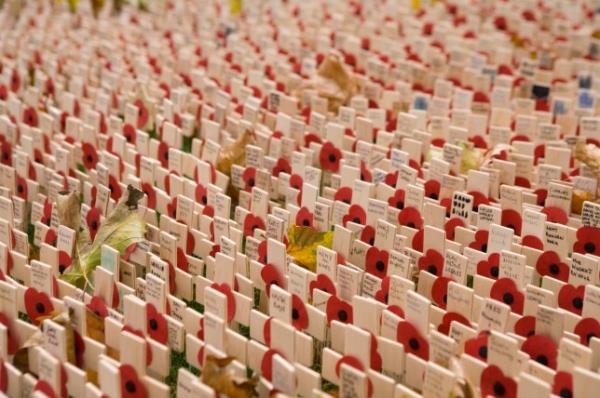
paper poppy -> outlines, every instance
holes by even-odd
[[[480,135],[473,135],[468,138],[469,142],[473,143],[474,147],[477,148],[483,149],[487,149],[487,143],[484,137]]]
[[[0,85],[0,100],[5,101],[8,97],[8,91],[5,85],[1,84]]]
[[[461,218],[456,217],[450,219],[446,222],[444,227],[446,234],[446,238],[450,240],[454,240],[455,236],[455,229],[460,226],[461,227],[465,227],[465,223],[464,222]]]
[[[146,203],[147,207],[151,209],[155,209],[156,205],[156,192],[154,188],[150,183],[146,182],[144,182],[141,187],[142,191],[146,196]]]
[[[30,287],[25,291],[24,298],[25,306],[27,314],[32,323],[37,326],[41,323],[42,319],[49,316],[54,310],[52,302],[46,293],[37,291],[35,288]]]
[[[475,234],[475,240],[469,244],[469,247],[478,250],[478,251],[487,252],[487,244],[489,236],[489,232],[486,230],[478,230]]]
[[[323,274],[318,274],[316,278],[310,282],[309,287],[310,292],[311,300],[313,299],[313,290],[318,289],[331,295],[334,296],[336,295],[336,289],[335,285],[331,279],[327,275]]]
[[[84,166],[87,170],[95,169],[98,161],[98,157],[97,152],[93,145],[84,141],[82,144],[82,162]]]
[[[394,171],[391,171],[386,174],[384,181],[384,183],[394,188],[396,187],[399,173],[398,169]]]
[[[57,234],[54,228],[50,228],[46,233],[44,239],[44,243],[46,243],[52,246],[56,246],[57,240]]]
[[[361,241],[370,245],[373,246],[375,241],[375,229],[370,225],[366,225],[362,230],[360,235],[360,239]]]
[[[397,189],[394,194],[395,195],[388,197],[388,202],[389,206],[402,210],[404,208],[405,198],[405,191],[402,189]]]
[[[354,204],[350,206],[347,214],[343,216],[343,225],[346,226],[347,222],[351,221],[355,223],[364,225],[366,222],[366,212],[359,204]]]
[[[263,240],[258,246],[257,250],[258,252],[258,256],[257,261],[265,265],[268,263],[267,252],[267,240]]]
[[[270,294],[270,290],[272,284],[276,285],[281,288],[285,288],[285,280],[283,275],[279,271],[275,265],[271,264],[266,264],[261,270],[261,277],[265,285],[266,292],[268,297]]]
[[[149,117],[149,113],[147,108],[144,103],[141,99],[137,99],[134,101],[134,105],[138,108],[138,112],[137,127],[138,128],[142,129],[146,124]]]
[[[26,201],[28,198],[28,189],[27,180],[24,178],[18,175],[17,174],[15,179],[16,191],[16,195],[20,198]]]
[[[559,256],[556,252],[552,251],[546,251],[538,257],[536,264],[536,269],[538,273],[542,276],[549,276],[567,283],[570,271],[569,267],[566,263],[562,262]]]
[[[55,398],[58,396],[57,395],[53,388],[48,381],[39,379],[36,383],[33,390],[34,392],[41,393],[41,395],[50,398]]]
[[[398,221],[400,225],[406,226],[415,229],[421,229],[423,225],[423,219],[420,214],[419,210],[414,207],[404,207],[398,215]]]
[[[423,270],[437,276],[441,276],[444,264],[444,258],[437,250],[433,249],[428,249],[425,254],[419,258],[418,263],[419,270]]]
[[[520,213],[515,210],[511,209],[503,209],[501,215],[501,225],[505,227],[513,229],[516,235],[520,235],[521,231],[522,221]]]
[[[6,327],[7,331],[7,338],[6,345],[7,343],[6,352],[10,355],[14,355],[16,352],[18,347],[18,343],[16,338],[15,331],[12,320],[7,317],[3,312],[0,312],[0,324]]]
[[[247,192],[251,192],[253,187],[255,186],[256,180],[256,168],[252,167],[247,167],[244,171],[242,177],[242,178],[244,182],[244,190]]]
[[[296,225],[307,227],[313,227],[313,214],[309,211],[307,207],[303,207],[301,208],[300,208],[296,215],[296,217],[295,221]]]
[[[557,364],[557,347],[552,338],[544,335],[532,335],[527,338],[521,347],[521,351],[527,353],[531,359],[545,366],[555,369]]]
[[[150,338],[162,344],[166,344],[168,339],[168,327],[167,322],[165,318],[156,308],[152,303],[146,303],[146,314],[147,324],[146,331]]]
[[[21,79],[19,74],[17,70],[13,69],[10,80],[10,87],[11,91],[16,92],[18,91],[21,85]]]
[[[340,187],[336,192],[334,195],[334,200],[343,202],[347,204],[350,204],[352,199],[352,189],[349,187]]]
[[[434,302],[441,308],[446,309],[447,301],[447,296],[448,284],[453,280],[447,277],[438,276],[432,285],[431,290],[431,296]]]
[[[523,314],[524,297],[523,293],[519,291],[514,280],[510,278],[501,278],[493,283],[490,293],[491,298],[504,303],[510,306],[512,312]]]
[[[429,347],[428,342],[410,322],[406,321],[400,321],[397,326],[397,341],[401,343],[404,347],[405,352],[413,354],[426,361],[429,361]]]
[[[331,142],[327,142],[322,145],[319,156],[321,168],[324,170],[334,172],[339,172],[340,162],[342,155],[341,151],[337,148]]]
[[[423,178],[423,172],[419,163],[413,159],[410,159],[407,165],[417,171],[418,175],[419,178]]]
[[[58,268],[59,272],[62,276],[65,270],[69,268],[72,262],[71,256],[65,251],[61,250],[60,250],[58,254]]]
[[[291,310],[292,325],[298,330],[305,330],[308,326],[308,316],[306,308],[304,303],[300,297],[296,294],[292,294],[292,312]]]
[[[386,276],[382,279],[381,284],[379,290],[376,292],[374,298],[378,301],[387,305],[390,286],[390,276]]]
[[[528,337],[534,335],[535,333],[536,317],[529,315],[527,315],[520,318],[515,323],[514,328],[514,332],[518,335],[524,337]]]
[[[580,320],[576,325],[574,329],[574,333],[580,337],[580,343],[589,346],[590,342],[592,338],[600,338],[600,323],[597,319],[588,317]]]
[[[576,314],[581,316],[584,301],[585,285],[583,285],[576,287],[570,284],[566,284],[561,287],[558,296],[558,303],[559,307]]]
[[[562,209],[558,207],[554,206],[550,206],[542,208],[541,212],[547,215],[547,222],[557,223],[565,225],[568,223],[569,218],[567,213]]]
[[[478,262],[477,267],[477,274],[493,279],[498,279],[499,271],[500,255],[497,253],[493,253],[488,256],[487,260],[483,260]]]
[[[227,322],[230,322],[234,318],[236,310],[236,302],[235,297],[231,288],[227,283],[222,283],[220,284],[214,283],[209,286],[218,291],[226,296],[227,300]]]
[[[353,324],[353,310],[352,305],[340,299],[337,296],[333,295],[328,299],[326,306],[326,313],[327,319],[329,323],[333,320],[348,324]]]
[[[545,201],[547,197],[548,192],[547,189],[540,188],[536,190],[535,189],[534,193],[536,196],[536,204],[539,206],[543,206],[545,205]]]
[[[108,178],[108,187],[111,193],[111,198],[116,201],[118,201],[122,195],[122,190],[120,185],[118,181],[113,175],[109,175]]]
[[[9,141],[2,141],[1,145],[0,146],[0,163],[1,163],[8,166],[12,166],[12,155],[13,151],[12,146]]]
[[[482,205],[489,205],[490,201],[489,201],[488,197],[479,191],[476,191],[472,190],[474,191],[470,191],[467,193],[473,197],[473,210],[474,212],[478,212],[479,206]]]
[[[527,235],[523,237],[522,238],[521,244],[524,246],[532,248],[539,250],[543,250],[544,248],[544,244],[540,238],[534,235]]]
[[[208,204],[207,189],[204,185],[198,183],[195,189],[195,197],[196,201],[205,206]]]
[[[371,247],[367,250],[366,257],[366,264],[365,271],[381,279],[383,279],[387,274],[388,263],[389,257],[389,252],[385,250],[380,250],[375,247]]]
[[[161,141],[159,144],[158,149],[158,158],[163,168],[168,168],[169,160],[169,147],[165,142]]]
[[[552,391],[552,394],[556,395],[562,398],[571,398],[574,396],[573,387],[573,378],[571,374],[565,371],[559,371],[554,375]]]
[[[244,236],[254,236],[254,230],[258,228],[263,230],[265,229],[265,225],[263,220],[258,216],[254,216],[253,214],[249,214],[245,217],[244,222]]]
[[[119,368],[121,398],[144,398],[148,397],[148,393],[146,387],[140,378],[139,378],[135,369],[132,365],[126,364],[121,364]]]
[[[468,355],[487,363],[488,351],[488,339],[490,332],[488,331],[481,331],[478,335],[469,339],[465,341],[464,348],[464,352]]]
[[[600,229],[587,226],[583,226],[578,229],[576,236],[577,240],[573,247],[573,251],[579,253],[584,254],[588,253],[593,255],[600,256]]]
[[[424,238],[424,231],[425,230],[421,229],[414,234],[411,243],[412,250],[413,249],[420,252],[424,251],[423,250]]]
[[[303,179],[300,175],[296,174],[292,174],[290,177],[289,182],[290,187],[301,191],[303,187]]]
[[[38,127],[38,116],[37,112],[35,108],[31,106],[30,106],[25,109],[25,110],[23,114],[23,123],[31,127]]]
[[[528,178],[521,176],[516,176],[515,179],[514,185],[517,186],[527,188],[531,188],[531,183]]]
[[[123,135],[126,139],[128,143],[130,143],[134,145],[136,144],[136,134],[137,136],[136,128],[132,125],[126,122],[123,126],[122,131]]]
[[[364,160],[360,160],[360,180],[368,182],[372,182],[373,178],[371,171],[368,169]]]
[[[98,296],[93,296],[89,303],[87,304],[86,308],[90,311],[97,315],[98,317],[105,318],[109,315],[108,308],[105,301],[102,297]]]
[[[335,368],[336,376],[339,378],[341,374],[341,369],[342,365],[346,365],[351,367],[361,372],[365,372],[365,367],[359,359],[354,356],[349,355],[345,355],[337,361]],[[367,378],[368,383],[368,387],[367,396],[371,397],[373,388],[371,380]]]
[[[457,322],[466,326],[471,327],[471,324],[468,319],[464,316],[456,312],[446,312],[443,317],[441,322],[438,326],[437,330],[441,333],[448,335],[450,331],[450,329],[452,322]]]
[[[272,368],[273,356],[278,355],[285,359],[285,356],[278,350],[270,348],[270,349],[266,351],[262,358],[261,363],[261,370],[262,376],[270,382],[272,378]]]
[[[178,199],[176,196],[171,199],[169,203],[167,203],[167,214],[170,218],[175,219],[176,219],[177,213]]]
[[[4,362],[4,360],[0,360],[0,389],[3,393],[7,393],[9,379],[8,378],[8,373],[7,368]]]
[[[440,182],[436,180],[429,180],[424,183],[425,196],[429,198],[434,200],[438,200],[441,186]]]
[[[498,366],[494,365],[489,365],[481,372],[480,383],[481,394],[483,398],[491,396],[497,398],[512,398],[516,397],[517,389],[517,383],[512,378],[504,376],[504,374]]]
[[[91,240],[93,241],[100,227],[100,220],[101,216],[99,208],[94,207],[87,212],[86,217],[86,225],[87,225]]]
[[[279,174],[279,173],[284,172],[290,175],[292,171],[289,162],[284,158],[279,158],[276,163],[273,169],[272,170],[272,175],[278,178]]]

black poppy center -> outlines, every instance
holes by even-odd
[[[310,226],[310,221],[308,219],[304,219],[302,223],[304,226]]]
[[[514,301],[514,297],[512,293],[505,293],[503,296],[503,302],[509,305],[511,305]]]
[[[587,242],[584,246],[584,250],[588,253],[594,253],[596,249],[595,244],[592,242]]]
[[[204,205],[208,204],[207,203],[207,196],[205,195],[203,196],[202,196],[201,200]]]
[[[438,194],[434,192],[435,193],[431,193],[429,196],[429,198],[434,199],[432,200],[437,200],[438,198]]]
[[[586,337],[588,343],[590,342],[593,337],[599,337],[594,333],[588,333]]]
[[[562,398],[572,398],[572,392],[567,388],[562,388],[559,392],[559,396]]]
[[[255,183],[255,182],[254,178],[249,178],[247,182],[250,187],[253,187]]]
[[[399,200],[399,201],[396,202],[396,208],[399,209],[403,209],[404,207],[404,202]]]
[[[92,230],[96,230],[98,227],[98,222],[96,220],[92,220],[94,221],[91,221],[90,226]]]
[[[37,303],[35,307],[37,312],[41,314],[44,314],[45,312],[45,307],[43,303]]]
[[[344,310],[339,310],[337,316],[338,314],[338,319],[343,322],[344,322],[348,319],[348,315],[346,311]]]
[[[572,303],[575,308],[578,309],[582,309],[583,305],[583,301],[582,298],[578,297],[574,299],[573,299]]]
[[[503,384],[499,382],[496,382],[493,387],[494,392],[496,395],[503,396],[505,393],[505,388]]]
[[[430,273],[434,275],[437,275],[437,268],[434,264],[430,264],[429,266],[428,264],[427,271]]]
[[[298,320],[299,318],[299,311],[295,308],[293,308],[292,311],[292,319],[294,320]]]
[[[361,223],[361,221],[359,217],[354,217],[352,220],[352,222],[359,224]]]
[[[384,300],[387,304],[389,296],[389,295],[387,292],[384,297]]]
[[[8,152],[4,152],[2,153],[2,157],[4,160],[8,160],[9,158],[9,154]]]
[[[337,159],[335,155],[336,154],[331,154],[328,156],[328,160],[333,163],[335,163]]]
[[[125,388],[127,391],[127,392],[132,394],[136,392],[136,387],[134,382],[130,380],[125,383]]]
[[[59,273],[62,274],[63,274],[64,270],[65,272],[66,266],[62,264],[61,264],[59,266]]]
[[[481,245],[481,251],[486,252],[487,252],[487,243],[483,243],[485,244]]]
[[[541,364],[545,366],[549,365],[548,364],[548,358],[544,355],[540,355],[536,357],[536,361]]]
[[[369,243],[372,247],[374,244],[374,238],[370,238],[369,241]]]
[[[90,163],[94,162],[92,161],[94,160],[92,155],[90,154],[89,153],[86,157],[86,161]]]
[[[506,226],[506,227],[512,229],[513,231],[517,230],[515,228],[515,225],[513,224],[509,224],[507,225]]]
[[[480,357],[486,359],[488,354],[488,351],[487,346],[483,346],[479,348],[478,353]]]
[[[557,275],[559,272],[559,266],[556,264],[551,264],[549,268],[550,273],[554,275]]]
[[[381,260],[380,260],[376,262],[375,266],[377,270],[377,271],[382,272],[385,270],[385,263]]]
[[[490,274],[495,278],[497,278],[499,274],[499,267],[496,266],[492,266],[490,270]]]
[[[156,331],[158,328],[158,323],[156,319],[152,319],[149,321],[149,325],[152,330]]]
[[[412,228],[414,229],[415,227],[415,223],[413,222],[409,222],[408,224],[407,222],[407,227]]]
[[[169,155],[168,151],[165,151],[163,155],[163,157],[166,161],[167,160],[169,159]]]
[[[409,343],[410,348],[414,350],[418,350],[420,346],[418,340],[415,338],[411,338],[408,343]]]
[[[22,184],[18,184],[17,187],[17,192],[21,194],[24,192],[24,188]]]

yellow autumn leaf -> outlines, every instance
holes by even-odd
[[[333,241],[333,231],[319,232],[310,227],[292,225],[288,233],[288,241],[287,254],[293,257],[295,263],[314,272],[316,271],[316,252],[318,246],[323,246],[331,249]]]

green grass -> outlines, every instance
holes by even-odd
[[[170,388],[170,394],[172,398],[176,397],[178,369],[183,368],[197,376],[201,373],[199,369],[192,366],[186,361],[185,356],[185,351],[180,353],[175,351],[171,351],[171,363],[170,372],[168,376],[166,377],[165,382]]]

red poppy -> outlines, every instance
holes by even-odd
[[[362,230],[360,235],[360,239],[361,241],[370,245],[373,246],[375,241],[375,229],[370,225],[366,225]]]
[[[441,186],[440,182],[436,180],[429,180],[424,183],[425,196],[432,199],[437,200],[438,200]]]
[[[531,188],[531,184],[529,180],[525,177],[521,176],[516,176],[515,179],[515,186],[517,186],[527,188]]]
[[[452,322],[457,322],[466,326],[471,327],[471,324],[467,318],[460,314],[456,312],[446,312],[443,317],[441,322],[438,326],[438,332],[448,335],[450,331],[450,327]]]
[[[469,191],[468,194],[472,196],[473,196],[473,211],[477,212],[480,205],[489,205],[490,202],[488,197],[479,191]]]
[[[532,235],[527,235],[523,237],[521,243],[523,246],[530,247],[535,249],[542,250],[544,249],[544,244],[540,238],[536,236]]]
[[[244,182],[244,190],[247,192],[251,192],[253,187],[255,186],[256,178],[256,168],[252,167],[247,167],[244,171],[242,177],[242,178]]]
[[[341,151],[337,148],[331,142],[327,142],[321,147],[320,154],[320,164],[322,169],[333,172],[338,172],[340,165],[340,161],[342,157]]]
[[[537,198],[536,203],[539,206],[543,206],[545,205],[545,201],[548,193],[547,189],[540,188],[540,189],[535,190],[534,193],[535,193]]]
[[[446,238],[450,240],[454,240],[455,236],[455,229],[460,226],[461,227],[465,227],[465,223],[464,222],[461,218],[456,217],[451,219],[450,219],[446,222],[444,227],[446,234]]]
[[[18,197],[24,200],[27,200],[28,196],[28,191],[27,180],[21,176],[17,175],[16,178],[16,193]]]
[[[309,227],[313,227],[313,214],[305,207],[303,207],[297,212],[295,221],[296,225],[300,226]]]
[[[95,169],[98,161],[98,157],[97,152],[93,145],[84,141],[82,144],[82,160],[84,167],[88,170]]]
[[[308,326],[308,316],[307,311],[305,305],[300,297],[296,294],[292,294],[292,310],[291,314],[292,318],[292,325],[298,330],[305,330]]]
[[[579,253],[583,254],[587,253],[597,255],[595,256],[600,256],[600,229],[595,228],[587,226],[583,226],[578,229],[576,236],[578,238],[573,247],[573,251]]]
[[[352,305],[340,299],[337,296],[333,295],[328,299],[326,306],[326,314],[328,322],[334,321],[333,320],[348,324],[353,324],[353,310]]]
[[[323,274],[318,274],[315,280],[311,281],[309,285],[310,295],[312,301],[313,295],[313,290],[318,289],[327,293],[333,296],[337,295],[336,294],[336,289],[335,285],[331,279],[327,275]]]
[[[29,318],[34,325],[39,325],[42,321],[40,318],[48,317],[54,310],[53,304],[47,294],[43,292],[39,292],[34,288],[30,287],[25,291],[24,298],[26,311]]]
[[[412,168],[418,172],[418,176],[419,178],[423,178],[423,173],[421,167],[419,163],[413,159],[410,159],[408,165],[408,166]]]
[[[544,335],[533,335],[528,337],[521,347],[521,350],[529,355],[531,359],[545,366],[555,369],[557,364],[557,347],[552,338]]]
[[[439,252],[434,249],[428,249],[424,256],[419,257],[418,264],[419,270],[424,270],[432,274],[441,277],[444,263],[444,258]]]
[[[510,306],[512,312],[523,314],[524,297],[523,293],[519,291],[514,280],[510,278],[499,278],[492,286],[490,293],[491,298],[504,303]]]
[[[464,350],[465,353],[484,362],[487,362],[488,350],[488,343],[489,331],[481,331],[478,335],[469,339],[465,341]]]
[[[562,398],[571,398],[574,396],[573,387],[573,378],[571,374],[565,371],[558,371],[554,376],[552,394],[556,395]]]
[[[515,234],[520,235],[521,231],[522,221],[520,213],[515,210],[511,209],[503,209],[501,215],[501,225],[505,227],[510,228],[514,230]]]
[[[366,212],[359,204],[354,204],[350,206],[347,214],[343,218],[343,225],[346,226],[347,222],[350,221],[355,223],[364,225],[366,222]]]
[[[480,135],[475,135],[468,138],[469,142],[473,143],[474,147],[477,148],[483,149],[487,149],[487,143],[484,137]]]
[[[4,360],[0,360],[0,389],[3,393],[7,393],[8,384],[9,378],[8,380],[8,375],[7,368],[4,362]]]
[[[502,371],[497,365],[490,365],[485,368],[481,374],[480,382],[481,394],[483,397],[487,397],[491,396],[497,398],[512,398],[516,397],[517,387],[517,383],[512,378],[504,376]]]
[[[301,176],[297,174],[292,174],[290,177],[289,183],[290,187],[294,188],[301,191],[303,187],[303,180]]]
[[[150,338],[162,344],[166,344],[168,339],[168,327],[166,319],[156,308],[152,303],[146,303],[146,313],[147,325],[146,330]]]
[[[279,158],[275,166],[272,171],[272,175],[278,178],[279,174],[279,173],[284,172],[288,174],[291,174],[291,167],[288,161],[284,158]]]
[[[149,113],[144,103],[141,99],[136,99],[134,103],[134,105],[138,108],[138,112],[137,127],[141,129],[145,126],[147,121],[149,117]]]
[[[25,110],[23,114],[23,123],[31,127],[38,127],[38,115],[36,109],[30,106],[25,109]]]
[[[373,177],[371,171],[366,167],[366,163],[362,160],[360,162],[360,180],[368,182],[372,182]]]
[[[6,341],[7,347],[6,347],[8,355],[13,355],[17,352],[18,344],[17,339],[15,334],[15,330],[13,326],[12,320],[7,317],[4,313],[0,312],[0,323],[6,327],[7,331],[7,343]]]
[[[261,277],[265,285],[266,292],[268,297],[270,295],[270,291],[271,285],[275,284],[281,288],[285,288],[285,280],[283,275],[279,271],[276,266],[270,264],[266,264],[261,270]]]
[[[536,264],[536,270],[542,277],[547,275],[553,278],[566,282],[568,281],[570,271],[569,267],[566,263],[562,262],[559,256],[556,252],[552,251],[547,251],[538,257]]]
[[[99,208],[94,207],[87,212],[86,217],[86,225],[87,225],[91,240],[93,241],[100,227],[100,220],[101,216]]]
[[[135,369],[132,365],[127,364],[123,364],[119,367],[121,398],[144,398],[148,397],[148,393],[146,387],[143,382],[139,378]]]
[[[36,383],[34,387],[34,392],[42,393],[41,394],[41,395],[49,398],[56,398],[57,396],[53,388],[48,381],[39,379]]]
[[[365,372],[365,368],[362,363],[359,359],[353,356],[349,355],[345,355],[341,358],[340,358],[336,364],[336,374],[339,379],[341,372],[341,366],[346,365],[351,367],[361,372]],[[368,389],[367,396],[371,397],[373,388],[371,380],[367,378],[368,382]]]
[[[402,209],[398,215],[398,221],[400,225],[406,226],[415,229],[421,229],[423,225],[423,219],[420,214],[419,210],[414,207],[406,207]]]
[[[429,347],[427,339],[423,337],[417,329],[409,322],[405,321],[400,321],[397,326],[397,341],[401,343],[404,347],[405,352],[413,354],[426,361],[429,359]]]
[[[322,140],[317,134],[313,133],[305,133],[304,140],[304,146],[308,148],[308,146],[309,148],[311,143],[322,143]]]
[[[178,199],[176,196],[171,199],[169,203],[167,203],[167,215],[171,218],[176,220]]]
[[[399,188],[395,191],[394,195],[389,197],[388,199],[388,203],[390,206],[401,210],[402,209],[404,208],[405,196],[405,192],[404,190]]]
[[[122,194],[122,190],[120,185],[118,181],[113,175],[109,175],[108,180],[108,187],[111,193],[111,198],[117,202],[120,198]]]
[[[254,234],[254,230],[258,228],[263,230],[265,229],[265,225],[263,220],[258,216],[254,216],[253,214],[249,214],[245,217],[244,222],[244,235],[247,236],[253,236]]]
[[[349,187],[340,187],[336,192],[334,195],[334,200],[343,202],[347,204],[350,204],[352,199],[352,189]]]
[[[490,233],[486,230],[478,230],[475,234],[475,240],[469,244],[469,247],[483,252],[487,252],[487,245],[489,234]]]
[[[263,377],[269,381],[271,381],[272,377],[272,366],[273,358],[276,354],[280,356],[285,359],[285,356],[279,351],[275,349],[270,348],[263,356],[261,363],[261,372]]]
[[[156,193],[154,188],[151,183],[145,182],[144,182],[141,187],[143,192],[146,196],[146,203],[147,207],[151,209],[155,209],[156,205]]]
[[[70,267],[70,266],[72,262],[71,256],[65,251],[61,250],[59,251],[58,260],[58,269],[60,274],[62,275],[66,269]]]
[[[227,300],[227,322],[230,322],[234,318],[236,310],[236,302],[235,297],[230,286],[226,283],[216,284],[218,283],[214,283],[209,286],[218,291],[226,296]]]
[[[550,207],[545,207],[540,211],[547,215],[547,222],[557,223],[565,225],[568,223],[569,218],[567,213],[562,209],[558,207],[554,206],[548,206]]]
[[[382,279],[387,275],[387,269],[388,265],[389,255],[388,251],[384,250],[380,250],[375,247],[371,247],[367,250],[366,257],[366,272],[376,276]]]
[[[0,162],[5,165],[10,166],[12,166],[12,145],[7,141],[2,141],[1,145],[0,146],[1,155]]]
[[[0,85],[0,100],[5,101],[7,101],[6,100],[8,96],[8,91],[5,85],[1,84]]]
[[[498,279],[499,272],[499,268],[500,256],[498,253],[493,253],[488,256],[488,259],[480,261],[477,265],[477,274],[493,279]]]
[[[528,337],[534,335],[535,333],[536,317],[529,315],[521,317],[518,321],[515,322],[514,328],[514,332],[518,335],[524,337]]]
[[[10,82],[10,87],[11,91],[16,92],[19,90],[21,81],[20,75],[16,69],[13,69]]]
[[[576,287],[570,284],[566,284],[561,287],[558,296],[558,303],[559,307],[569,311],[578,315],[581,315],[584,301],[585,285],[583,285]]]
[[[57,239],[57,235],[56,231],[52,228],[50,228],[46,233],[46,234],[44,238],[44,243],[50,244],[52,246],[56,246]]]
[[[580,337],[580,343],[589,346],[590,342],[593,337],[600,338],[600,323],[597,319],[588,317],[580,320],[577,324],[574,329],[574,333]]]
[[[438,276],[432,285],[431,290],[431,296],[434,302],[441,308],[446,309],[447,301],[447,296],[448,284],[453,280],[442,276]]]
[[[385,276],[382,280],[379,290],[375,293],[375,297],[374,298],[378,301],[387,305],[390,286],[390,278],[389,276]]]
[[[423,251],[424,235],[424,230],[420,228],[413,236],[411,243],[411,247],[415,250],[421,252]]]
[[[102,297],[98,296],[93,296],[90,302],[87,306],[87,309],[97,315],[98,317],[105,318],[109,315],[108,308],[105,301]]]
[[[163,168],[168,168],[169,158],[169,148],[167,144],[165,142],[161,141],[159,144],[158,149],[158,158]]]

